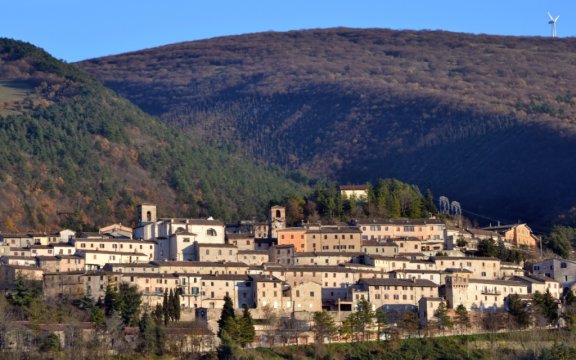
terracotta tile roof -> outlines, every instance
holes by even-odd
[[[361,219],[353,221],[357,225],[394,225],[398,226],[411,225],[444,225],[444,222],[438,219]]]
[[[369,286],[395,286],[418,287],[437,287],[439,285],[429,280],[417,279],[406,279],[384,278],[369,278],[367,279],[363,278],[359,280],[359,283],[363,283]]]

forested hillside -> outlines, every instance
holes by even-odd
[[[77,65],[135,103],[143,109],[193,137],[256,159],[303,171],[312,176],[328,176],[343,182],[362,182],[387,177],[395,177],[460,201],[464,209],[506,221],[522,220],[542,224],[573,217],[568,213],[576,203],[576,172],[574,168],[576,140],[576,39],[559,39],[474,35],[432,31],[403,31],[337,28],[333,29],[250,34],[183,43],[81,62]]]
[[[169,128],[101,85],[76,68],[58,61],[42,50],[26,43],[0,38],[0,184],[0,231],[52,230],[61,225],[89,228],[114,221],[129,224],[134,220],[133,212],[136,204],[143,201],[159,204],[159,216],[212,216],[229,220],[265,216],[268,201],[279,200],[290,194],[302,194],[308,191],[306,187],[286,178],[285,172],[251,162],[198,142],[187,135]]]

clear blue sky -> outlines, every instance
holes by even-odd
[[[28,41],[45,49],[56,57],[70,62],[84,59],[153,47],[183,41],[202,39],[220,36],[272,30],[277,31],[343,26],[365,28],[375,27],[397,29],[440,29],[449,31],[506,35],[550,36],[547,13],[548,9],[554,16],[560,15],[557,34],[561,37],[576,37],[576,0],[340,0],[167,0],[161,1],[139,0],[24,0],[4,2],[1,7],[0,36]]]

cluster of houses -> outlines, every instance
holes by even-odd
[[[504,242],[509,246],[537,248],[537,240],[525,224],[477,229],[454,228],[437,219],[371,219],[336,225],[304,224],[298,227],[286,227],[285,207],[271,207],[267,223],[241,222],[230,225],[216,219],[158,218],[156,205],[142,204],[137,207],[138,220],[135,228],[114,224],[101,229],[98,233],[75,233],[67,229],[55,234],[0,234],[0,287],[8,291],[18,276],[41,282],[45,299],[90,297],[95,300],[104,297],[107,286],[118,286],[122,281],[136,286],[141,293],[143,306],[151,308],[162,302],[164,291],[174,290],[179,294],[184,318],[207,322],[215,331],[225,296],[229,296],[238,310],[247,304],[255,318],[266,318],[274,311],[278,316],[309,320],[315,311],[332,311],[336,318],[353,311],[360,299],[368,299],[373,306],[390,312],[411,310],[419,311],[421,321],[430,320],[442,300],[452,309],[461,304],[471,311],[483,312],[504,309],[509,294],[517,294],[527,299],[535,292],[549,291],[558,300],[564,288],[576,281],[576,262],[552,260],[534,266],[531,273],[524,272],[521,264],[507,263],[495,258],[466,256],[463,250],[480,239],[490,238]],[[463,239],[467,246],[456,246]]]

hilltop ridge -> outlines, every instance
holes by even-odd
[[[197,141],[166,126],[92,79],[87,74],[75,67],[57,60],[43,50],[24,42],[0,38],[0,94],[7,94],[0,105],[0,219],[2,231],[52,230],[61,226],[88,227],[122,221],[129,224],[134,221],[134,204],[145,201],[154,202],[168,215],[177,213],[197,217],[211,215],[225,220],[260,217],[271,200],[306,191],[306,186],[286,178],[286,172],[249,161]]]
[[[543,225],[558,221],[571,221],[576,191],[572,185],[576,179],[574,147],[576,143],[576,38],[558,39],[460,34],[440,31],[406,31],[337,28],[329,29],[249,34],[182,43],[81,62],[77,65],[148,112],[195,138],[257,160],[303,171],[310,176],[327,176],[343,182],[361,183],[379,178],[394,177],[460,201],[464,209],[507,222],[521,220]]]

